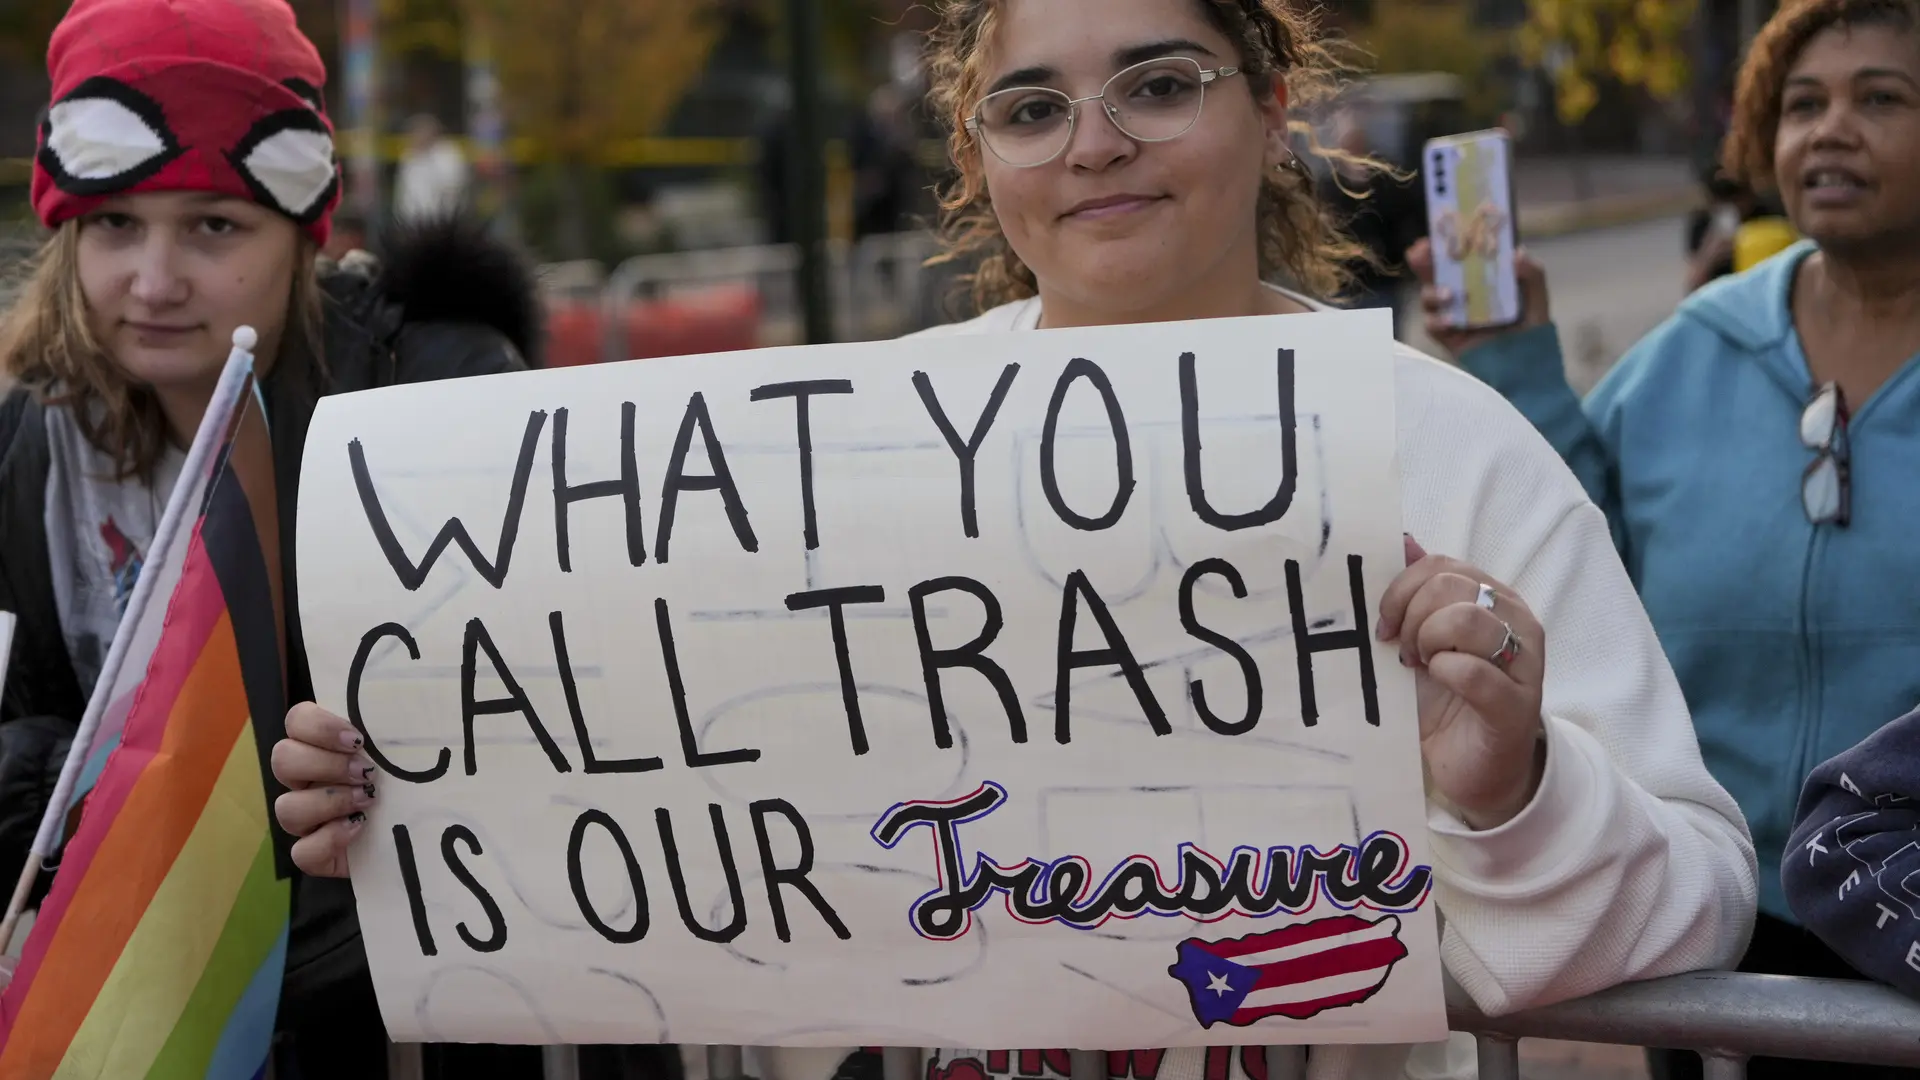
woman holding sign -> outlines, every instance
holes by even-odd
[[[0,406],[0,608],[20,616],[0,712],[0,872],[10,884],[20,870],[175,480],[228,357],[236,326],[257,330],[256,369],[273,443],[237,443],[236,468],[275,481],[278,514],[265,510],[268,573],[283,583],[282,612],[294,613],[293,518],[305,432],[319,396],[366,388],[519,369],[534,340],[535,296],[517,258],[460,229],[440,225],[399,240],[383,267],[363,255],[319,261],[340,189],[320,58],[281,0],[77,0],[53,36],[47,59],[54,91],[32,180],[33,206],[52,234],[16,304],[0,321],[0,361],[16,386]],[[387,1053],[348,885],[341,881],[297,877],[280,999],[277,1074],[286,1078],[383,1075]],[[297,618],[282,620],[287,685],[292,701],[311,697]],[[349,788],[345,757],[331,776],[297,776],[295,783],[328,780],[363,805],[375,795],[364,779]]]
[[[1736,807],[1700,765],[1685,702],[1610,542],[1605,520],[1552,449],[1497,394],[1440,364],[1403,349],[1393,364],[1407,539],[1376,630],[1418,674],[1420,731],[1429,783],[1428,817],[1445,965],[1482,1007],[1501,1013],[1622,983],[1721,964],[1736,956],[1753,920],[1754,856]],[[1283,275],[1318,297],[1340,293],[1342,266],[1357,253],[1317,206],[1310,176],[1289,148],[1291,101],[1332,91],[1336,68],[1310,17],[1280,0],[944,0],[932,58],[933,95],[954,126],[953,153],[963,175],[948,199],[955,254],[981,257],[974,293],[988,313],[948,334],[1308,313],[1321,305],[1267,283]],[[1312,1075],[1374,1078],[1472,1074],[1470,1042],[1415,1047],[1317,1048]],[[311,790],[281,800],[281,820],[306,836],[294,853],[311,872],[344,873],[355,830],[348,804]],[[349,724],[308,707],[290,716],[285,760],[317,774],[346,768]],[[1063,1058],[1064,1056],[944,1051],[940,1076],[1034,1075],[1014,1063]],[[1152,1055],[1166,1080],[1230,1080],[1203,1050]],[[943,908],[952,921],[918,928],[924,938],[963,919],[969,897]]]
[[[1737,955],[1754,917],[1754,855],[1737,808],[1700,763],[1685,701],[1610,541],[1606,521],[1550,447],[1494,392],[1402,346],[1396,376],[1408,568],[1388,590],[1378,631],[1417,672],[1445,966],[1483,1009],[1499,1013],[1586,994],[1618,983],[1722,965]],[[1279,0],[952,0],[944,5],[933,58],[935,100],[953,125],[952,152],[963,175],[946,200],[955,254],[981,257],[973,294],[986,315],[940,334],[1304,313],[1341,290],[1341,268],[1355,253],[1316,203],[1308,171],[1290,147],[1290,109],[1333,91],[1338,70],[1310,15]],[[1313,1076],[1472,1075],[1470,1041],[1411,1048],[1316,1048]],[[1170,1051],[1159,1075],[1184,1080],[1203,1074],[1201,1051]]]

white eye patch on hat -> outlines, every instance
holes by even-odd
[[[153,186],[217,191],[256,201],[305,225],[324,215],[339,187],[339,170],[332,134],[316,101],[297,86],[285,87],[302,104],[248,117],[244,109],[209,109],[196,99],[170,111],[159,98],[111,77],[91,77],[51,107],[43,124],[40,164],[60,191],[76,197],[104,196],[137,190],[189,155],[174,183]],[[164,92],[170,79],[152,79],[150,89]],[[191,97],[204,98],[209,88],[202,86]]]

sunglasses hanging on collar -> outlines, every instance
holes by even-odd
[[[1803,473],[1801,492],[1804,512],[1809,522],[1815,526],[1828,525],[1844,528],[1849,525],[1851,505],[1851,463],[1848,425],[1850,417],[1844,393],[1838,383],[1830,382],[1816,388],[1800,417],[1799,430],[1801,443],[1817,455]]]

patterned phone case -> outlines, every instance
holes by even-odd
[[[1511,140],[1505,131],[1492,130],[1439,138],[1427,142],[1422,158],[1436,284],[1448,290],[1454,299],[1442,315],[1449,325],[1462,328],[1487,328],[1514,324],[1521,316],[1521,301],[1515,266],[1516,232],[1513,194]]]

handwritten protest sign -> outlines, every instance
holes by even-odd
[[[659,360],[388,389],[325,400],[311,425],[299,505],[299,602],[319,702],[360,724],[381,774],[376,809],[351,858],[362,926],[389,1032],[404,1040],[1103,1048],[1435,1039],[1444,1028],[1412,678],[1371,635],[1381,594],[1404,565],[1389,323],[1376,313],[1310,316],[936,339]]]

